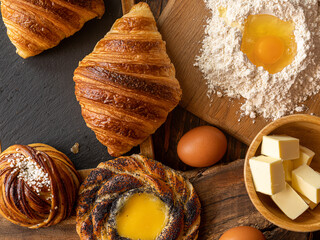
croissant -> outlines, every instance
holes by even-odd
[[[36,55],[47,49],[51,48],[59,44],[61,40],[72,35],[76,32],[81,29],[85,22],[96,17],[101,17],[104,13],[105,8],[103,0],[1,0],[1,12],[4,23],[7,28],[7,33],[11,41],[17,49],[17,52],[21,57],[26,58]]]
[[[181,96],[181,91],[179,83],[175,77],[175,69],[166,52],[165,43],[157,29],[156,23],[148,4],[141,2],[132,8],[130,12],[116,21],[109,32],[97,44],[93,52],[83,59],[74,73],[75,89],[75,95],[81,106],[83,117],[88,127],[94,131],[98,140],[108,148],[108,152],[113,156],[119,156],[127,152],[133,147],[141,143],[151,134],[164,123],[169,112],[179,103]]]
[[[55,224],[70,216],[77,194],[80,183],[80,178],[72,163],[65,155],[54,148],[44,144],[37,143],[28,145],[13,145],[0,154],[0,214],[8,220],[15,224],[30,228],[34,228],[47,227]]]
[[[110,161],[99,164],[97,168],[92,171],[80,186],[78,202],[76,210],[76,230],[81,239],[101,240],[106,239],[114,240],[119,239],[147,239],[166,240],[183,239],[193,240],[198,238],[198,229],[200,222],[200,201],[193,187],[189,181],[185,179],[177,172],[165,166],[158,162],[140,155],[133,155],[130,157],[120,157]],[[160,223],[158,231],[154,229],[159,222],[159,217],[153,207],[156,207],[160,211],[166,212],[162,226]],[[149,197],[151,201],[147,201]],[[163,209],[160,205],[164,205]]]

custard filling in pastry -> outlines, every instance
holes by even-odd
[[[128,199],[123,205],[116,217],[116,226],[119,236],[127,238],[134,240],[151,240],[155,239],[159,235],[166,224],[168,220],[168,216],[169,210],[165,203],[159,198],[152,194],[146,193],[136,193]]]
[[[88,176],[83,182],[80,188],[77,207],[76,229],[81,240],[105,240],[103,239],[114,240],[122,239],[131,240],[178,240],[183,239],[194,240],[198,239],[198,230],[200,222],[200,201],[191,183],[178,172],[165,166],[157,161],[136,154],[134,155],[121,157],[101,163]]]

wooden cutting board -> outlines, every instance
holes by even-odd
[[[198,194],[201,202],[202,208],[199,240],[217,240],[227,229],[241,225],[249,225],[260,229],[264,234],[268,240],[278,239],[285,240],[307,240],[312,238],[312,233],[297,233],[278,228],[263,218],[257,211],[252,204],[246,192],[243,177],[243,168],[244,160],[238,160],[226,165],[217,165],[207,169],[197,169],[192,171],[184,172],[184,176],[190,179]],[[67,240],[79,239],[75,229],[75,216],[72,217],[56,225],[49,228],[39,229],[34,230],[17,226],[0,217],[0,238],[7,240],[22,239],[26,240],[43,239],[69,239]],[[83,177],[88,176],[89,170],[81,170],[80,173]]]
[[[203,0],[170,0],[162,13],[158,21],[159,28],[167,45],[167,49],[172,60],[176,68],[177,77],[181,85],[183,92],[181,106],[202,119],[221,128],[249,146],[255,135],[269,122],[260,117],[255,119],[255,124],[253,124],[253,120],[248,117],[242,118],[240,122],[238,121],[240,114],[239,112],[241,100],[235,100],[231,101],[228,97],[219,98],[213,95],[212,103],[206,94],[207,90],[206,82],[198,68],[193,66],[195,57],[199,54],[202,40],[204,37],[204,28],[207,18],[211,16],[210,12],[205,6]],[[305,113],[314,113],[320,116],[320,97],[317,95],[305,103],[310,109]]]

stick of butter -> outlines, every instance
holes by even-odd
[[[276,135],[272,135],[268,136],[263,136],[263,138],[261,150],[261,154],[277,159],[288,160],[298,159],[300,155],[299,144],[299,139],[292,137],[288,136]]]
[[[298,159],[293,160],[293,169],[295,169],[302,165],[307,164],[305,165],[310,165],[311,162],[315,154],[314,152],[307,148],[302,146],[300,146],[300,155]]]
[[[299,192],[305,196],[310,200],[316,204],[320,202],[320,174],[307,165],[303,165],[292,171],[292,186],[295,190]]]
[[[271,196],[272,199],[276,204],[289,218],[293,220],[295,219],[308,209],[309,207],[301,197],[294,191],[290,185],[286,183],[285,188],[284,190]]]
[[[285,187],[285,176],[283,167],[282,160],[276,159],[269,157],[261,155],[261,156],[250,158],[249,163],[256,191],[269,195],[272,195],[283,190]]]

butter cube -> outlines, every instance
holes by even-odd
[[[283,163],[283,165],[285,176],[285,180],[289,182],[291,182],[292,178],[291,175],[292,177],[293,164],[293,160],[285,160],[281,163]]]
[[[277,159],[287,160],[291,160],[299,158],[300,154],[299,147],[299,139],[292,137],[288,136],[276,135],[271,135],[269,136],[263,136],[263,138],[261,150],[261,154]]]
[[[272,199],[276,204],[289,218],[293,220],[295,219],[308,209],[309,207],[301,197],[293,189],[290,185],[286,183],[285,188],[284,190],[271,196]]]
[[[314,203],[311,201],[308,203],[306,204],[308,204],[310,209],[312,210],[316,208],[318,205],[319,204]]]
[[[314,203],[306,197],[300,193],[298,193],[301,198],[305,201],[311,210],[312,210],[319,204]]]
[[[308,199],[317,204],[320,202],[320,174],[307,165],[303,165],[292,171],[292,186],[295,190],[299,192],[308,198]]]
[[[295,169],[302,165],[307,164],[305,165],[310,165],[311,162],[315,154],[314,152],[307,148],[302,146],[300,146],[300,155],[298,159],[293,160],[294,165],[293,166],[294,170]]]
[[[249,163],[256,191],[269,195],[275,194],[275,193],[279,192],[285,188],[285,177],[282,162],[281,160],[272,158],[265,156],[261,155],[261,156],[250,158]]]

